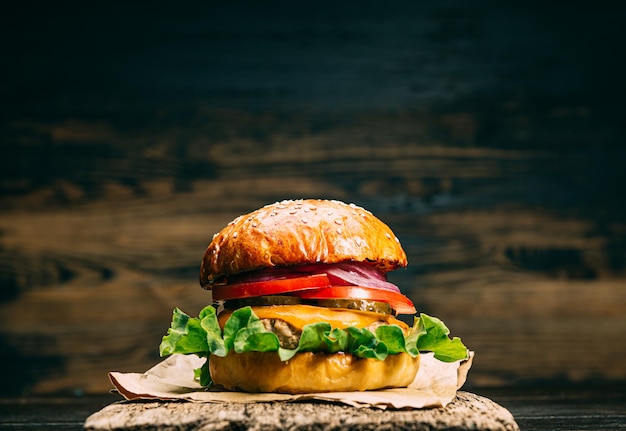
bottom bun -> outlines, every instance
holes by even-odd
[[[405,387],[414,381],[420,362],[419,356],[414,358],[405,353],[390,355],[384,360],[358,358],[352,354],[338,353],[333,354],[305,352],[296,354],[293,358],[285,362],[281,361],[276,352],[248,352],[244,353],[232,353],[225,357],[210,356],[209,366],[213,382],[229,390],[236,390],[248,392],[272,392],[294,394],[324,392],[361,391],[395,387]]]

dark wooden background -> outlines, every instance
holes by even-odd
[[[584,5],[568,2],[357,2],[273,3],[236,1],[164,6],[24,4],[2,13],[2,67],[0,74],[0,358],[3,371],[2,394],[103,393],[110,388],[106,373],[111,370],[142,372],[159,361],[158,346],[175,306],[195,314],[208,299],[196,282],[200,258],[212,235],[235,216],[280,199],[304,197],[335,198],[367,207],[393,228],[409,255],[409,268],[390,275],[421,310],[439,316],[476,352],[469,387],[626,382],[626,162],[624,114],[624,8],[601,2]]]

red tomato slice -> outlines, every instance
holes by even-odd
[[[326,274],[317,274],[308,276],[268,280],[213,287],[212,292],[214,300],[223,300],[243,298],[259,296],[285,294],[300,291],[307,289],[322,288],[329,288],[331,285],[330,281]]]
[[[363,299],[388,303],[399,314],[415,314],[416,310],[414,305],[410,299],[402,294],[394,291],[357,286],[332,286],[294,292],[290,294],[306,299],[331,299],[346,298]]]

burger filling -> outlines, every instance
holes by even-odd
[[[213,300],[217,302],[236,300],[247,305],[256,305],[260,298],[278,296],[280,301],[285,301],[290,298],[295,303],[317,303],[317,301],[342,301],[336,307],[347,308],[367,309],[368,305],[359,301],[386,304],[387,310],[395,314],[415,314],[416,310],[411,300],[402,294],[397,286],[386,279],[386,275],[367,262],[344,262],[332,264],[308,264],[285,267],[269,268],[221,278],[209,287],[212,291]],[[380,305],[368,311],[386,312]],[[273,305],[272,302],[260,305]],[[323,306],[334,306],[325,304],[319,304]],[[346,303],[353,301],[352,306]]]
[[[236,299],[225,301],[223,305],[225,309],[232,310],[246,306],[267,306],[290,305],[304,304],[315,305],[328,308],[336,308],[374,312],[381,314],[393,314],[394,311],[388,303],[384,302],[373,301],[365,299],[343,299],[339,298],[333,299],[313,299],[309,300],[295,296],[279,295],[272,295],[270,296],[264,296]]]
[[[218,315],[216,307],[206,306],[197,317],[191,317],[178,309],[174,310],[171,326],[161,342],[160,351],[162,356],[178,353],[195,354],[208,360],[196,372],[196,377],[203,386],[212,384],[208,364],[212,355],[224,357],[230,354],[249,352],[275,352],[282,361],[287,361],[300,352],[346,353],[361,358],[384,360],[390,355],[406,353],[414,357],[425,351],[433,352],[436,359],[448,362],[467,359],[467,349],[458,337],[448,338],[449,330],[441,320],[422,313],[415,319],[412,327],[388,314],[342,308],[331,308],[304,304],[270,306],[246,306],[232,310],[224,310]]]
[[[279,319],[260,319],[266,331],[275,334],[278,339],[280,348],[289,349],[294,349],[298,346],[302,331],[296,328],[287,322]]]
[[[279,319],[260,319],[266,331],[273,333],[277,336],[279,342],[280,348],[289,349],[296,349],[298,346],[302,332],[303,331],[286,322]],[[377,328],[386,324],[381,321],[375,321],[364,328],[371,332],[375,332]]]
[[[260,316],[271,316],[260,318],[265,330],[276,335],[281,349],[294,349],[298,346],[302,332],[302,328],[295,325],[302,324],[301,318],[311,313],[303,310],[311,310],[310,306],[304,307],[298,307],[304,302],[306,306],[308,301],[293,301],[290,297],[268,296],[249,301],[230,301],[226,303],[227,310],[218,316],[218,321],[223,328],[232,311],[241,307],[233,307],[233,302],[242,306],[251,305],[254,313]],[[363,327],[374,333],[378,327],[390,323],[391,309],[388,304],[363,300],[321,300],[315,302],[315,306],[337,309],[335,313],[339,318],[350,319],[346,314],[352,316],[352,320],[360,314],[367,316],[362,323]],[[392,319],[394,323],[401,327],[406,333],[408,326],[402,322]],[[288,317],[298,314],[299,319],[292,324],[283,318],[294,321]],[[317,308],[312,312],[319,315],[321,309]],[[367,313],[352,313],[352,311],[363,312]],[[281,317],[270,317],[274,315]]]

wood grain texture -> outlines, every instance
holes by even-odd
[[[140,21],[110,5],[101,10],[43,11],[27,23],[12,22],[2,27],[4,39],[16,41],[7,48],[0,134],[0,359],[9,374],[3,390],[13,393],[75,393],[108,391],[107,371],[144,371],[159,360],[157,348],[175,306],[193,314],[205,306],[208,295],[197,286],[200,259],[212,235],[236,216],[277,200],[305,197],[338,199],[364,206],[390,225],[406,249],[410,267],[389,275],[421,310],[440,317],[477,353],[468,385],[511,385],[542,382],[626,381],[626,344],[620,341],[626,329],[626,200],[624,132],[620,111],[622,64],[606,42],[623,36],[619,9],[542,8],[451,3],[434,7],[405,3],[406,9],[337,6],[333,15],[319,8],[306,13],[284,5],[273,13],[243,1],[245,13],[231,6],[206,5],[192,12],[150,9]]]

